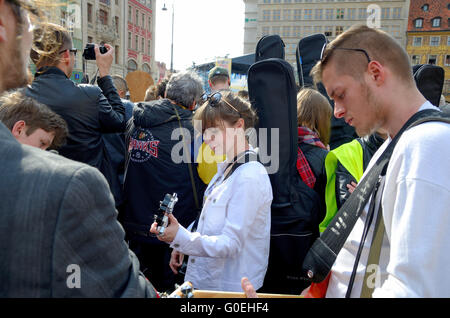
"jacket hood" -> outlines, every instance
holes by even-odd
[[[155,127],[168,122],[177,120],[176,110],[181,120],[190,120],[192,117],[192,111],[185,109],[173,104],[167,99],[163,99],[154,101],[142,103],[138,103],[134,109],[133,114],[134,122],[135,126],[147,128]]]

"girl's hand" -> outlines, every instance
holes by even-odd
[[[157,235],[157,237],[159,240],[170,244],[174,239],[178,231],[179,225],[179,224],[177,220],[173,215],[174,214],[169,214],[168,216],[169,220],[169,224],[162,235],[159,235],[159,233],[157,229],[158,225],[155,221],[151,227],[150,232]]]
[[[178,268],[182,265],[184,257],[184,254],[181,253],[175,250],[173,250],[171,254],[171,258],[169,264],[169,265],[172,270],[174,274],[178,274]]]

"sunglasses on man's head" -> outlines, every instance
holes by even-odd
[[[59,52],[59,54],[60,54],[68,50],[70,52],[74,53],[75,57],[77,53],[78,48],[77,50],[77,48],[72,48],[70,49],[65,49]]]
[[[242,117],[241,113],[224,98],[220,92],[214,92],[208,95],[207,93],[206,93],[202,95],[202,100],[204,103],[208,101],[208,105],[209,105],[212,107],[216,107],[221,100],[222,100],[229,106],[239,114],[239,117]]]
[[[323,47],[321,52],[320,59],[321,63],[324,63],[331,55],[334,50],[344,50],[361,52],[365,55],[369,64],[371,61],[371,60],[368,54],[364,49],[354,48],[334,47],[331,48],[331,51],[330,49],[324,57],[324,55],[328,43],[325,43]]]

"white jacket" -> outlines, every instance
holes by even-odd
[[[218,171],[211,181],[205,193],[204,205],[200,217],[197,232],[192,233],[180,226],[171,247],[186,255],[190,255],[185,280],[193,283],[194,288],[206,290],[241,291],[241,278],[247,276],[257,290],[262,286],[267,268],[268,262],[270,239],[270,216],[272,197],[272,190],[269,178],[263,165],[258,162],[252,162],[246,163],[237,168],[229,178],[222,182],[224,169],[228,163],[218,163]]]

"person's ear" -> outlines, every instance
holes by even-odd
[[[370,78],[377,86],[379,86],[384,83],[386,76],[386,70],[384,66],[382,65],[377,61],[371,61],[368,65],[368,71],[367,71]]]
[[[234,128],[239,129],[237,128],[241,128],[244,129],[245,125],[244,119],[243,118],[239,118],[237,122],[235,123]]]
[[[16,122],[12,128],[11,133],[12,131],[13,136],[16,138],[20,137],[24,132],[25,134],[26,129],[26,125],[25,121],[21,120],[20,120]]]

